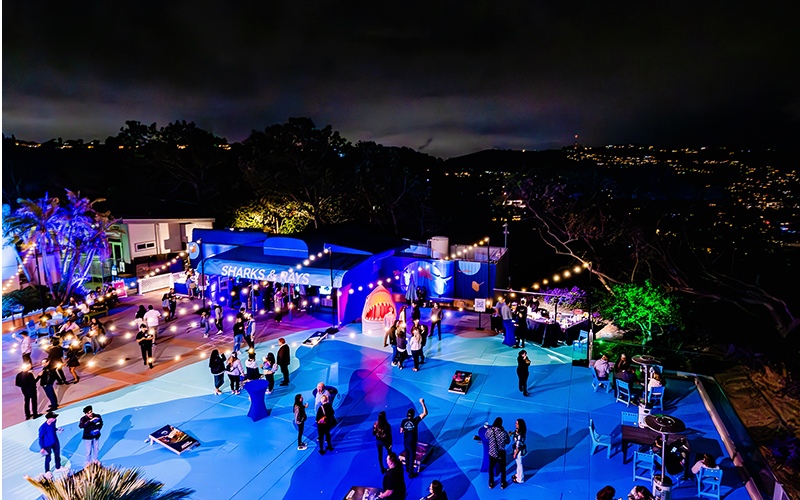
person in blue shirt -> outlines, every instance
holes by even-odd
[[[50,473],[50,468],[51,454],[55,453],[55,463],[57,472],[62,470],[60,451],[60,444],[57,433],[64,430],[56,427],[56,420],[59,415],[51,411],[46,414],[46,420],[39,428],[39,438],[40,454],[45,456],[44,467],[46,475]]]

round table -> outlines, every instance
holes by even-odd
[[[645,401],[649,403],[648,387],[650,367],[660,365],[662,364],[661,360],[651,355],[636,355],[631,358],[632,362],[642,366],[642,370],[644,371],[644,391]]]

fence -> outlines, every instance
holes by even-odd
[[[139,295],[143,295],[145,293],[157,290],[174,287],[173,286],[176,279],[186,273],[168,273],[170,274],[157,275],[157,276],[141,278],[138,281],[139,291]]]

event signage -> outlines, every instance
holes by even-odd
[[[482,313],[482,312],[486,312],[486,299],[482,298],[478,298],[474,299],[474,311]]]
[[[278,272],[274,269],[268,270],[262,268],[223,264],[220,269],[220,275],[237,278],[272,281],[275,282],[297,284],[306,285],[310,284],[310,273],[295,273],[293,269]]]

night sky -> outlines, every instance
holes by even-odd
[[[582,144],[639,143],[675,145],[792,146],[800,133],[800,14],[797,2],[535,2],[427,1],[423,2],[303,1],[216,2],[188,1],[37,2],[3,1],[3,133],[27,140],[107,139],[130,119],[164,126],[170,121],[187,120],[232,142],[244,140],[250,132],[300,116],[311,117],[319,127],[330,124],[350,141],[373,140],[388,146],[406,146],[445,158],[489,148],[546,149],[572,144],[577,133]]]

